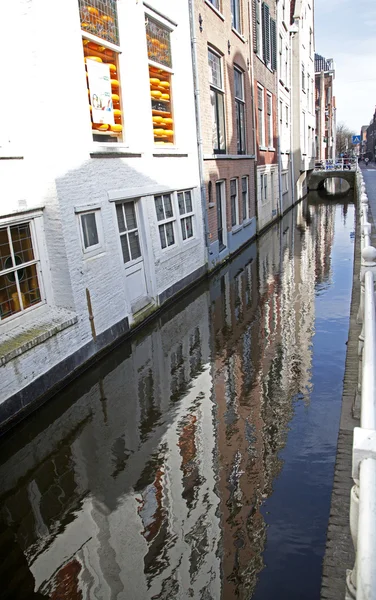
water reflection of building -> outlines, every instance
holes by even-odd
[[[46,431],[35,431],[27,445],[3,462],[0,472],[2,482],[2,518],[13,533],[11,545],[19,547],[27,575],[21,597],[31,597],[33,588],[51,598],[164,598],[171,593],[189,589],[193,598],[206,591],[207,597],[218,598],[220,588],[219,559],[216,552],[219,538],[213,459],[215,443],[210,397],[209,340],[207,294],[203,292],[186,308],[164,318],[148,336],[135,340],[131,347],[118,349],[116,363],[102,373],[100,367],[93,382],[84,393],[67,391],[62,401],[68,404],[62,414],[49,424]],[[69,394],[73,394],[75,402],[69,405]],[[9,570],[19,572],[17,563]]]

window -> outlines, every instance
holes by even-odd
[[[261,147],[265,147],[265,129],[264,106],[264,89],[258,86],[257,90],[258,106],[258,119],[259,139],[259,143]]]
[[[282,127],[283,119],[283,113],[282,115],[283,109],[283,104],[281,100],[279,102],[279,116],[280,124]]]
[[[31,307],[38,304],[42,301],[40,286],[40,267],[33,236],[33,224],[32,221],[0,228],[0,321],[17,313],[22,312]]]
[[[252,21],[253,28],[253,32],[254,52],[258,54],[261,57],[263,45],[262,36],[262,21],[261,0],[253,0],[252,5],[253,3],[253,23]]]
[[[267,200],[267,174],[261,174],[260,177],[260,194],[261,204],[265,204]]]
[[[236,119],[237,141],[237,154],[246,154],[246,135],[245,118],[244,83],[244,73],[240,70],[234,67],[235,101]]]
[[[313,32],[311,28],[310,27],[309,36],[309,56],[312,57],[313,39]]]
[[[216,9],[220,11],[221,9],[220,5],[220,1],[218,0],[208,0]]]
[[[286,173],[282,173],[282,193],[284,194],[288,192],[288,172],[284,172]]]
[[[240,10],[240,4],[241,0],[231,0],[232,25],[233,28],[239,32],[241,32]]]
[[[248,187],[248,176],[245,176],[241,178],[242,190],[242,202],[243,216],[243,220],[245,220],[249,218],[249,208]]]
[[[263,1],[261,10],[262,16],[262,31],[263,53],[263,59],[266,65],[268,65],[271,69],[275,71],[277,67],[276,44],[277,46],[276,31],[276,24],[275,20],[270,17],[269,6]]]
[[[172,32],[166,27],[152,18],[147,14],[145,14],[145,20],[147,47],[149,66],[149,74],[150,90],[154,144],[158,146],[173,146],[175,141],[174,124],[172,110],[172,64],[170,34]]]
[[[103,237],[102,230],[99,219],[99,209],[94,211],[80,212],[79,217],[82,246],[84,254],[96,253],[102,246],[103,242]]]
[[[282,19],[285,23],[286,19],[286,11],[285,0],[283,0],[282,3]]]
[[[286,126],[288,129],[289,123],[289,107],[286,103],[285,110],[285,114]]]
[[[181,226],[182,235],[183,241],[193,237],[193,212],[191,191],[184,191],[177,194],[179,210]]]
[[[83,35],[83,46],[91,121],[94,141],[105,142],[117,142],[122,140],[123,122],[121,99],[121,89],[119,73],[119,60],[120,46],[117,15],[116,0],[79,0],[81,28]],[[88,34],[92,34],[102,39],[100,45],[88,38]],[[108,46],[108,42],[118,47],[118,50]]]
[[[212,123],[213,131],[212,136],[213,150],[214,154],[225,153],[226,149],[225,140],[225,128],[224,105],[224,98],[222,82],[221,61],[220,56],[215,53],[210,49],[208,49],[209,78],[210,88],[210,94],[212,110]]]
[[[171,246],[175,244],[174,223],[175,220],[173,210],[171,194],[166,194],[164,195],[154,196],[157,219],[159,223],[159,228],[160,240],[162,249]]]
[[[230,193],[231,215],[231,221],[232,227],[236,226],[239,222],[238,196],[238,179],[230,179]]]
[[[305,91],[305,67],[303,63],[302,62],[301,68],[302,84],[302,91]]]
[[[268,147],[273,147],[273,130],[272,99],[272,95],[268,93],[267,94],[267,132],[268,138],[267,143]]]
[[[134,201],[129,201],[116,205],[116,211],[124,264],[125,263],[133,261],[141,257],[141,252],[138,227]]]
[[[286,44],[285,51],[285,73],[284,80],[285,84],[288,84],[288,78],[289,74],[288,69],[288,60],[289,52],[288,47]]]
[[[282,36],[280,33],[279,38],[279,77],[282,78],[283,78],[283,44]]]

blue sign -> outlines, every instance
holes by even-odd
[[[352,138],[352,142],[353,144],[357,144],[360,143],[361,139],[361,136],[359,135],[353,135]]]

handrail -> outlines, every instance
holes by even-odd
[[[376,600],[376,313],[375,290],[376,268],[376,249],[371,244],[371,225],[368,221],[369,205],[366,189],[362,174],[358,171],[356,175],[358,192],[360,196],[361,264],[360,280],[361,284],[360,303],[358,319],[362,324],[362,330],[359,336],[359,368],[358,391],[353,412],[360,410],[360,427],[354,428],[352,467],[352,475],[354,483],[351,493],[350,516],[350,528],[356,556],[353,569],[347,573],[346,600]]]
[[[316,160],[314,170],[317,171],[344,171],[348,170],[359,172],[358,158],[336,158],[334,159],[330,159]]]

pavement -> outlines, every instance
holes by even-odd
[[[369,163],[367,167],[365,167],[364,163],[359,163],[360,168],[361,168],[365,183],[370,206],[374,223],[376,219],[376,163]]]

